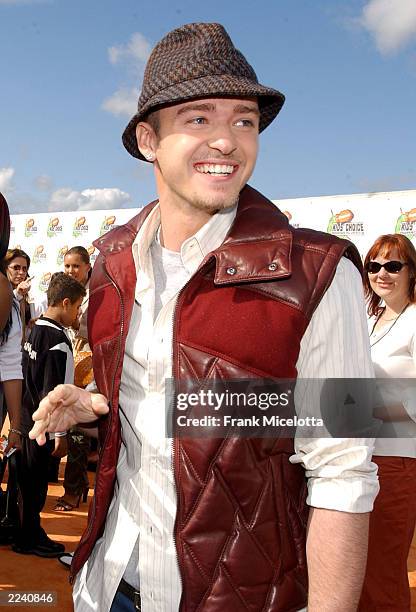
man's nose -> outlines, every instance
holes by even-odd
[[[217,129],[210,139],[208,144],[210,148],[215,149],[219,151],[224,155],[229,155],[235,151],[237,147],[236,140],[231,128],[227,126],[222,126]]]

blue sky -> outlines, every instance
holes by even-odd
[[[153,0],[0,0],[0,189],[7,197],[12,213],[142,206],[155,195],[151,166],[131,158],[121,145],[121,132],[134,111],[145,61],[153,45],[169,30],[191,21],[219,21],[225,26],[233,40],[254,67],[261,82],[283,91],[288,99],[278,119],[261,135],[261,152],[251,184],[273,199],[416,188],[416,0],[282,0],[238,1]]]

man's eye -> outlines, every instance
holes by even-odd
[[[254,126],[254,122],[252,120],[248,119],[240,119],[236,121],[236,125],[239,126],[248,127],[252,127]]]
[[[202,125],[206,123],[206,119],[203,117],[193,117],[195,118],[191,119],[191,123],[197,124],[198,125]]]

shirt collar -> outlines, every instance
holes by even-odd
[[[189,273],[193,274],[199,266],[208,253],[218,248],[223,242],[235,218],[237,210],[237,204],[234,207],[225,209],[220,211],[211,217],[195,234],[184,241],[181,247],[180,253],[183,264]],[[153,209],[145,220],[138,233],[133,243],[132,250],[136,268],[143,270],[147,269],[147,259],[150,247],[157,234],[160,224],[160,207],[158,203]]]

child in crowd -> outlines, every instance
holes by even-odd
[[[57,385],[65,383],[73,383],[74,365],[71,344],[64,327],[69,327],[76,321],[81,303],[86,293],[84,286],[69,275],[59,272],[52,276],[47,293],[48,307],[44,315],[37,320],[23,349],[23,369],[25,381],[25,391],[23,397],[21,427],[23,437],[22,444],[22,469],[20,486],[23,500],[22,525],[15,543],[12,548],[15,552],[23,554],[33,554],[43,557],[57,557],[65,550],[62,545],[50,539],[40,525],[40,513],[46,501],[48,485],[48,461],[50,453],[56,456],[64,456],[66,452],[66,432],[56,432],[53,452],[50,444],[40,446],[27,435],[33,425],[32,416],[43,397]]]

